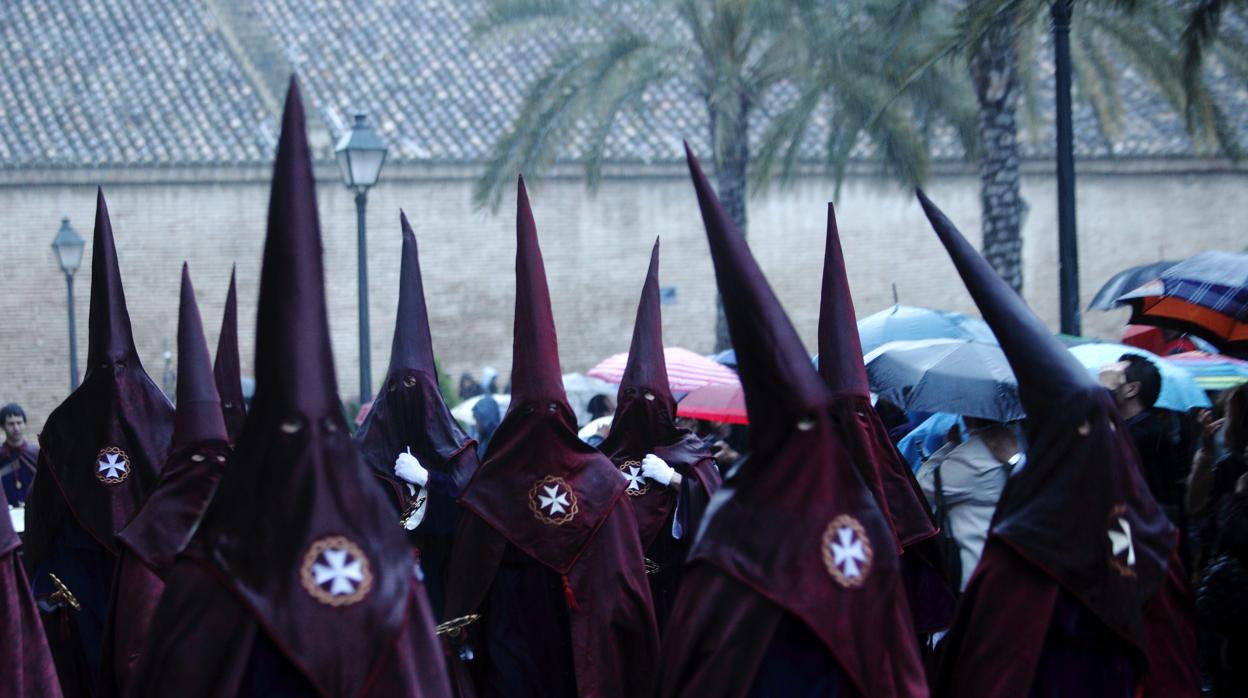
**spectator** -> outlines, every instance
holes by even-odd
[[[1011,425],[967,416],[963,418],[967,428],[966,440],[959,442],[956,436],[957,427],[952,427],[949,441],[927,460],[917,473],[917,479],[931,506],[958,546],[962,590],[966,586],[980,558],[997,503],[1012,470],[1021,460],[1020,445]]]
[[[1200,552],[1200,564],[1210,559],[1219,536],[1219,514],[1233,495],[1236,484],[1248,471],[1248,383],[1229,391],[1223,398],[1223,417],[1215,421],[1209,413],[1203,414],[1201,420],[1204,426],[1201,445],[1196,453],[1189,478],[1186,501],[1187,509],[1193,518]],[[1215,439],[1220,431],[1225,444],[1225,452],[1219,455]]]
[[[1203,575],[1197,594],[1197,614],[1205,634],[1205,669],[1216,696],[1248,696],[1248,641],[1248,475],[1242,475],[1236,480],[1234,492],[1229,494],[1222,511],[1218,512],[1219,532],[1215,547],[1215,555]]]
[[[469,372],[465,372],[461,374],[458,387],[458,396],[461,401],[482,394],[483,391],[481,386]]]
[[[1178,413],[1153,407],[1161,389],[1161,374],[1150,360],[1134,354],[1123,354],[1117,363],[1104,367],[1100,373],[1100,383],[1111,391],[1139,454],[1142,473],[1154,497],[1172,523],[1182,528],[1185,524],[1184,507],[1185,479],[1190,467],[1192,448],[1186,437]]]
[[[0,421],[3,425],[5,436],[4,444],[0,448],[0,477],[8,503],[12,506],[23,506],[35,475],[39,451],[37,446],[25,441],[26,415],[22,407],[13,402],[0,408]]]

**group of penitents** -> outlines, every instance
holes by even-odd
[[[299,90],[291,79],[274,169],[258,300],[253,403],[243,416],[232,293],[213,367],[186,266],[182,272],[176,411],[144,372],[133,342],[105,200],[99,195],[95,222],[88,367],[82,384],[47,419],[35,487],[28,502],[23,571],[7,518],[0,519],[0,584],[4,589],[1,695],[46,696],[868,696],[1196,696],[1199,686],[1190,594],[1176,559],[1176,534],[1144,485],[1128,434],[1110,398],[923,193],[919,202],[1014,369],[1028,418],[1026,456],[1008,481],[980,562],[963,594],[942,570],[933,516],[872,407],[833,212],[828,217],[817,368],[691,152],[686,152],[744,388],[750,422],[748,456],[718,465],[702,441],[679,427],[663,361],[656,242],[642,292],[613,428],[598,449],[580,440],[563,387],[545,270],[523,179],[518,186],[512,402],[482,458],[439,394],[415,238],[404,217],[400,300],[388,373],[363,425],[352,435],[340,404],[330,346],[314,181]]]

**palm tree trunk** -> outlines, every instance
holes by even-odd
[[[989,262],[1011,287],[1021,293],[1023,282],[1021,251],[1021,224],[1026,205],[1020,196],[1019,175],[1019,152],[1016,111],[1018,102],[1017,67],[1017,26],[1012,13],[1008,13],[988,32],[984,43],[972,58],[970,70],[978,102],[981,145],[980,169],[981,181],[981,207],[983,231],[983,253]]]
[[[748,133],[749,110],[747,98],[742,97],[733,118],[727,118],[713,106],[708,104],[711,138],[714,146],[715,170],[717,194],[725,211],[744,238],[747,230],[747,210],[749,150]],[[721,298],[717,294],[716,305],[715,352],[731,348],[732,344]]]

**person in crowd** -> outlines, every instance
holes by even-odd
[[[487,365],[482,371],[482,378],[481,383],[483,395],[493,395],[499,393],[498,378],[498,373],[496,369]]]
[[[102,657],[96,695],[102,698],[128,695],[155,610],[177,555],[187,547],[211,502],[230,451],[228,429],[213,375],[201,319],[187,265],[183,263],[177,338],[177,401],[171,449],[154,490],[131,522],[116,536],[121,549],[101,653]]]
[[[1021,460],[1020,445],[1011,425],[970,417],[963,417],[967,430],[964,438],[959,441],[956,423],[951,430],[951,438],[920,467],[918,481],[942,527],[946,527],[959,549],[960,589],[965,589],[980,558],[998,501],[1012,470]]]
[[[402,243],[399,300],[388,370],[383,385],[356,437],[366,460],[391,497],[396,522],[410,532],[409,538],[416,548],[425,574],[425,585],[435,617],[440,619],[445,595],[444,585],[459,509],[455,501],[479,466],[477,445],[456,422],[440,393],[416,240],[406,215],[401,213]]]
[[[933,690],[939,695],[975,698],[981,696],[1197,696],[1200,684],[1190,595],[1179,559],[1176,531],[1144,484],[1135,448],[1112,398],[921,191],[917,198],[1013,369],[1026,419],[1026,449],[1005,485],[980,560],[960,600],[954,622],[940,646]]]
[[[1141,356],[1127,353],[1121,356],[1118,362],[1102,368],[1099,375],[1101,384],[1112,392],[1116,404],[1139,454],[1143,476],[1150,490],[1172,523],[1182,528],[1184,522],[1183,505],[1186,476],[1190,469],[1192,450],[1180,422],[1180,414],[1154,407],[1162,386],[1161,374],[1151,361]]]
[[[475,379],[470,372],[465,371],[461,375],[457,392],[460,400],[465,400],[483,393],[482,387]]]
[[[580,437],[587,443],[596,448],[600,446],[610,433],[612,425],[612,417],[616,410],[616,405],[609,395],[597,394],[590,398],[586,408],[590,418],[586,424],[580,431]]]
[[[93,245],[87,367],[81,385],[49,415],[42,432],[38,474],[27,500],[25,555],[36,597],[39,601],[63,691],[70,696],[89,695],[95,685],[100,665],[101,645],[120,549],[115,538],[145,503],[167,458],[174,422],[174,410],[167,397],[145,372],[133,339],[107,205],[102,191],[98,191]]]
[[[658,273],[660,245],[656,239],[639,302],[629,354],[617,397],[617,406],[608,437],[597,447],[613,461],[628,484],[626,492],[635,511],[646,558],[646,568],[659,630],[664,628],[681,579],[684,560],[711,498],[721,483],[719,471],[704,441],[692,433],[675,426],[676,403],[669,384],[664,356]]]
[[[38,446],[26,440],[26,430],[27,416],[21,406],[15,403],[10,403],[0,408],[0,422],[4,430],[4,443],[0,447],[0,480],[3,484],[4,493],[10,506],[19,507],[24,505],[35,475],[39,453]]]
[[[62,693],[46,637],[24,568],[18,554],[22,543],[10,521],[7,502],[0,492],[0,668],[0,696],[11,698],[39,697],[44,698],[60,698]]]
[[[929,416],[897,443],[898,449],[913,471],[917,473],[923,463],[943,447],[948,441],[948,435],[960,433],[954,427],[964,430],[966,426],[960,415],[940,411]]]
[[[491,443],[486,459],[459,499],[465,511],[457,528],[447,587],[446,622],[462,626],[453,637],[453,674],[461,695],[567,698],[578,696],[621,698],[648,694],[660,648],[636,518],[625,494],[627,484],[610,460],[578,438],[575,418],[564,389],[548,286],[528,196],[521,178],[517,198],[516,286],[511,404]]]
[[[1200,569],[1210,558],[1219,535],[1219,514],[1234,491],[1235,483],[1248,472],[1248,383],[1226,392],[1221,399],[1223,418],[1214,420],[1209,412],[1202,416],[1203,429],[1200,446],[1194,457],[1188,481],[1186,505],[1193,518],[1195,536],[1199,553],[1196,568]],[[1220,450],[1217,442],[1220,435],[1224,447]]]
[[[1204,571],[1198,588],[1197,610],[1204,634],[1205,667],[1215,696],[1248,696],[1248,621],[1248,473],[1235,480],[1233,490],[1225,495],[1217,513],[1217,537],[1211,562]]]
[[[486,393],[472,406],[472,415],[474,420],[476,437],[478,444],[478,456],[480,460],[484,459],[490,442],[501,421],[501,409],[491,393]]]
[[[322,247],[312,166],[300,93],[293,76],[286,98],[272,184],[257,311],[255,399],[207,514],[190,544],[176,560],[155,613],[136,673],[132,695],[192,698],[225,696],[310,698],[317,696],[440,698],[451,691],[419,569],[387,502],[349,433],[338,394],[327,316]]]
[[[913,632],[893,526],[844,444],[836,395],[818,376],[795,330],[690,151],[686,154],[707,234],[750,419],[750,454],[727,469],[693,547],[666,631],[657,683],[657,696],[901,696],[922,697],[928,695],[917,639]]]

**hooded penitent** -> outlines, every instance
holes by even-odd
[[[578,438],[575,419],[564,394],[548,288],[528,196],[521,179],[518,196],[516,277],[517,281],[511,404],[489,447],[487,457],[460,499],[468,514],[462,518],[448,581],[447,615],[451,619],[479,613],[482,619],[468,628],[467,639],[477,657],[463,669],[463,678],[489,694],[505,684],[513,695],[641,696],[648,689],[657,652],[657,637],[635,516],[624,500],[625,481],[610,460]]]
[[[701,439],[675,425],[676,403],[669,385],[664,359],[658,273],[660,245],[656,239],[639,302],[628,359],[618,393],[616,410],[608,437],[598,446],[627,477],[629,496],[637,518],[646,555],[650,585],[660,630],[670,609],[688,549],[709,499],[722,481],[714,460]],[[642,459],[653,453],[681,474],[680,486],[666,486],[642,476]]]
[[[220,408],[223,413],[230,443],[235,443],[240,433],[246,415],[245,402],[242,389],[239,347],[238,343],[236,273],[232,269],[213,367],[213,374],[220,399]]]
[[[1193,695],[1198,690],[1191,622],[1175,549],[1176,534],[1152,497],[1139,473],[1137,453],[1108,391],[1101,388],[935,206],[921,192],[918,199],[984,317],[994,331],[1016,375],[1027,420],[1027,460],[1005,486],[980,563],[968,585],[944,649],[937,682],[941,693],[960,696],[1056,694],[1103,695],[1142,688],[1144,695]]]
[[[94,681],[99,659],[99,648],[119,549],[114,538],[142,506],[154,486],[168,451],[174,418],[172,405],[142,368],[133,340],[105,196],[99,191],[94,234],[87,364],[82,384],[50,414],[40,437],[41,448],[39,472],[28,503],[25,557],[37,598],[56,592],[50,574],[57,575],[81,604],[81,611],[63,610],[49,638],[65,692],[71,695]]]
[[[692,153],[687,154],[720,289],[731,334],[751,425],[750,454],[730,471],[712,503],[698,535],[664,639],[659,695],[743,696],[758,690],[770,695],[830,695],[838,690],[868,696],[924,696],[928,692],[901,579],[893,532],[886,515],[844,448],[832,391],[819,379],[796,333],[737,230],[723,210]]]
[[[117,537],[122,549],[104,641],[98,693],[103,696],[127,694],[155,609],[176,556],[186,547],[195,532],[213,496],[229,452],[226,429],[201,320],[187,266],[183,265],[177,341],[178,354],[175,426],[170,454],[163,467],[155,489],[135,518]]]
[[[155,616],[134,687],[135,695],[217,696],[222,695],[443,696],[448,687],[418,569],[386,502],[349,435],[337,393],[326,313],[321,244],[311,162],[299,92],[293,78],[287,97],[272,187],[257,315],[255,400],[200,530],[174,566]]]
[[[414,538],[426,576],[425,580],[436,615],[441,613],[446,568],[459,509],[455,501],[479,465],[475,444],[452,416],[440,392],[423,289],[416,240],[405,214],[401,214],[402,248],[399,301],[388,372],[382,387],[356,437],[369,466],[392,495],[395,526],[403,519],[415,526]],[[396,456],[408,451],[429,471],[426,487],[413,486],[394,475]]]
[[[62,695],[56,672],[26,575],[18,555],[21,542],[13,527],[4,493],[0,489],[0,638],[0,667],[5,668],[0,680],[0,698],[24,698],[28,696],[45,696],[57,698]]]
[[[936,535],[936,526],[912,472],[893,444],[883,423],[871,404],[868,383],[833,205],[829,202],[822,292],[818,331],[820,375],[836,397],[832,405],[843,431],[843,439],[863,480],[873,492],[892,525],[897,551],[910,551],[902,560],[909,602],[918,631],[927,632],[947,627],[954,603],[953,594],[933,560],[939,559],[930,545],[922,545]]]

